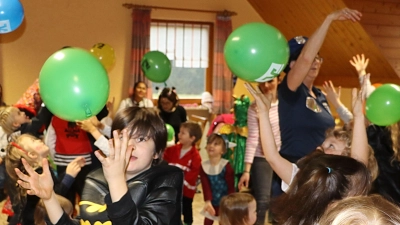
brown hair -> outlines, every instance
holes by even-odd
[[[35,208],[34,217],[34,221],[35,225],[47,225],[46,220],[48,220],[48,215],[46,209],[44,205],[43,200],[40,200],[37,204]],[[57,194],[56,193],[56,197],[61,206],[66,214],[70,216],[72,215],[73,211],[73,206],[71,202],[67,199],[64,197]]]
[[[227,144],[223,137],[220,135],[216,133],[212,133],[208,138],[207,141],[207,145],[212,143],[215,142],[218,144],[221,144],[223,147],[223,153],[225,154],[227,150]]]
[[[299,170],[289,187],[287,193],[276,198],[271,208],[279,224],[314,224],[317,222],[331,202],[351,196],[366,195],[370,189],[371,185],[371,176],[368,170],[364,164],[350,157],[345,156],[325,154],[319,151],[314,152],[299,160],[298,164]]]
[[[325,212],[321,218],[319,222],[320,225],[341,225],[364,224],[373,224],[377,225],[392,224],[400,224],[400,208],[396,205],[390,202],[379,195],[372,195],[370,196],[359,196],[346,198],[337,202],[333,203]]]
[[[227,225],[241,225],[248,220],[249,212],[248,205],[253,201],[255,201],[254,197],[250,194],[246,193],[233,193],[223,197],[220,202],[219,214],[220,220],[220,224]]]
[[[171,102],[172,102],[173,106],[174,107],[178,106],[179,102],[179,100],[178,95],[177,95],[174,87],[170,88],[166,87],[161,92],[159,96],[158,103],[157,107],[162,111],[161,103],[160,102],[162,98],[166,98],[167,99]]]
[[[181,124],[181,128],[186,128],[188,130],[190,137],[195,137],[194,141],[192,143],[193,146],[197,141],[201,139],[202,135],[202,130],[199,124],[194,122],[193,122],[188,121]]]
[[[115,117],[112,124],[112,130],[122,130],[128,128],[129,137],[136,136],[149,137],[154,141],[155,145],[154,154],[159,156],[158,158],[153,160],[153,165],[159,164],[162,160],[162,154],[166,146],[167,140],[167,131],[164,123],[162,119],[157,114],[154,109],[137,107],[128,107],[118,112]]]

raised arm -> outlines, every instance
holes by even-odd
[[[325,91],[326,97],[331,104],[333,105],[341,120],[343,120],[346,124],[350,122],[353,118],[353,115],[341,101],[340,99],[341,87],[339,86],[337,93],[336,90],[332,82],[331,81],[327,82],[325,81],[323,85],[323,87]]]
[[[350,63],[356,70],[357,71],[360,84],[361,87],[362,85],[366,74],[366,69],[369,63],[369,58],[365,58],[364,54],[359,55],[358,53],[357,55],[353,56],[352,60],[350,60]],[[366,99],[375,89],[375,88],[371,83],[369,79],[368,78],[366,85]]]
[[[43,173],[39,175],[26,161],[26,160],[22,158],[22,162],[26,171],[27,171],[28,175],[22,173],[19,169],[15,168],[15,171],[19,178],[18,183],[23,188],[27,189],[27,194],[31,195],[35,195],[42,199],[46,208],[47,213],[51,222],[55,224],[58,222],[64,213],[64,212],[57,199],[55,193],[53,189],[54,183],[50,172],[48,163],[47,159],[42,159]]]
[[[254,97],[256,102],[259,120],[260,132],[260,138],[263,151],[265,157],[273,169],[277,174],[285,183],[290,184],[292,175],[292,164],[281,156],[278,151],[276,145],[273,132],[271,126],[269,116],[269,111],[271,104],[271,100],[272,96],[267,97],[262,93],[258,90],[256,91],[249,83],[245,83],[246,88]]]
[[[354,120],[353,127],[351,153],[351,157],[358,160],[368,166],[369,150],[367,137],[364,120],[363,105],[363,101],[365,101],[367,83],[369,80],[369,74],[365,75],[363,84],[360,91],[357,94],[357,90],[355,87],[352,91],[352,100]]]
[[[359,11],[346,8],[336,11],[328,15],[319,28],[314,32],[306,43],[301,53],[293,66],[289,72],[287,80],[289,89],[295,92],[302,83],[311,67],[313,62],[319,51],[325,38],[330,25],[333,21],[338,20],[344,21],[347,20],[351,20],[355,22],[360,20],[361,14]]]

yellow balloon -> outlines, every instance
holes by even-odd
[[[113,66],[114,66],[115,62],[115,54],[114,50],[110,45],[103,43],[96,43],[90,50],[90,51],[102,64],[107,71],[110,71]]]

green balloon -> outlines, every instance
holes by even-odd
[[[400,86],[393,84],[385,84],[380,86],[374,90],[368,98],[365,107],[366,115],[369,121],[377,125],[382,126],[387,126],[395,123],[400,120]]]
[[[167,141],[172,141],[175,136],[175,132],[173,128],[170,124],[165,124],[167,131],[168,136]]]
[[[99,60],[86,50],[78,48],[65,48],[54,53],[48,58],[42,67],[39,78],[39,84],[41,97],[48,108],[53,114],[65,120],[69,121],[84,120],[99,113],[105,105],[109,94],[109,81],[107,73]]]
[[[171,65],[170,61],[165,54],[159,51],[151,51],[146,53],[143,57],[141,61],[141,68],[146,77],[150,80],[154,82],[160,83],[164,82],[169,78],[171,71]]]
[[[244,80],[252,82],[263,82],[268,81],[279,75],[281,71],[285,68],[289,58],[289,47],[286,39],[279,30],[272,26],[264,23],[249,23],[239,27],[230,34],[224,46],[224,54],[226,63],[232,72],[238,77]]]

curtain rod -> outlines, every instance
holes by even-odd
[[[158,9],[167,10],[186,11],[196,12],[207,13],[215,13],[219,15],[226,16],[234,16],[238,14],[235,12],[226,10],[222,11],[208,10],[190,9],[178,8],[166,7],[154,6],[142,5],[127,3],[122,4],[122,6],[129,9],[134,8],[139,8]]]

